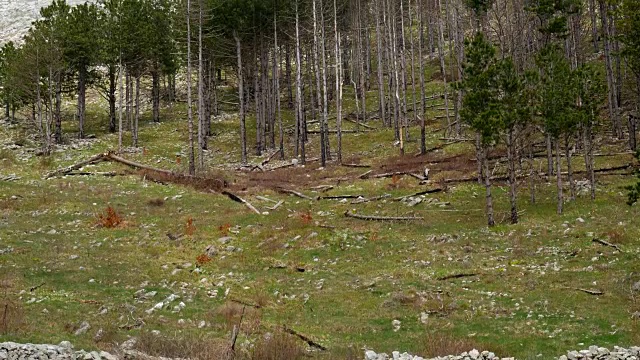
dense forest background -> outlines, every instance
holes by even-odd
[[[44,156],[69,136],[84,138],[87,89],[98,92],[109,105],[108,130],[119,134],[119,149],[123,146],[123,134],[129,132],[132,147],[143,146],[138,135],[142,100],[149,99],[153,122],[161,122],[161,103],[186,102],[188,129],[188,170],[191,175],[205,168],[204,152],[215,139],[215,125],[211,121],[224,101],[237,107],[242,164],[247,164],[250,151],[258,155],[268,150],[278,150],[280,158],[295,157],[305,164],[311,124],[317,124],[321,166],[330,161],[342,162],[342,121],[356,122],[356,132],[374,122],[393,129],[396,145],[404,155],[406,142],[419,137],[420,153],[426,154],[425,123],[442,122],[443,138],[472,140],[476,147],[479,181],[486,185],[488,225],[494,224],[491,196],[490,151],[499,147],[506,152],[512,205],[511,222],[517,222],[516,179],[525,160],[533,160],[541,146],[547,159],[546,177],[561,173],[561,161],[566,161],[570,198],[576,197],[570,158],[580,152],[595,197],[594,152],[598,138],[612,139],[632,151],[636,151],[636,113],[640,95],[640,5],[635,0],[332,0],[295,1],[285,0],[108,0],[71,6],[63,0],[56,0],[42,10],[20,43],[5,42],[0,53],[0,95],[7,118],[34,128]],[[75,99],[74,119],[63,119],[63,99]],[[294,114],[293,133],[285,131],[283,111]],[[255,139],[247,139],[247,116],[255,117]],[[561,176],[557,176],[559,214],[562,210],[564,196]],[[426,117],[429,107],[441,107],[445,113],[433,120]],[[75,121],[78,131],[64,135],[62,121]],[[221,88],[235,88],[235,98],[223,97]],[[442,81],[437,91],[425,85],[433,80]],[[288,153],[284,143],[294,141],[293,153]],[[530,165],[531,181],[540,174]],[[344,102],[348,102],[351,112],[342,111]],[[535,201],[535,186],[531,186],[531,200]]]

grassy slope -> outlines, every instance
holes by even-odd
[[[524,212],[520,225],[507,225],[507,187],[499,184],[494,191],[499,225],[489,231],[484,224],[484,189],[473,183],[455,185],[413,208],[390,200],[357,205],[328,200],[309,201],[254,187],[240,194],[260,208],[273,205],[256,199],[257,194],[286,202],[267,216],[258,216],[221,195],[198,192],[190,188],[149,182],[137,175],[113,177],[75,177],[41,180],[42,173],[114,147],[118,140],[112,135],[104,135],[98,120],[104,119],[104,109],[94,106],[88,131],[101,135],[90,146],[55,154],[52,162],[21,155],[20,150],[5,154],[0,174],[14,173],[23,178],[14,182],[0,182],[0,248],[13,246],[14,252],[0,256],[0,275],[5,279],[3,299],[22,304],[25,323],[19,330],[0,336],[0,340],[53,342],[71,338],[77,347],[94,348],[152,329],[181,336],[203,335],[227,339],[239,312],[228,299],[264,304],[262,309],[248,311],[241,336],[251,339],[282,324],[307,335],[333,350],[331,357],[339,358],[345,349],[371,347],[379,351],[399,350],[425,354],[430,351],[428,337],[465,337],[478,347],[494,349],[521,358],[546,357],[590,345],[638,345],[638,326],[630,314],[640,310],[630,286],[640,279],[638,208],[624,205],[624,187],[630,177],[601,176],[595,203],[583,195],[567,205],[565,215],[555,215],[555,182],[538,184],[538,204],[530,205],[524,183],[518,199]],[[185,164],[176,165],[175,154],[186,154],[185,107],[177,106],[160,125],[142,125],[140,141],[147,151],[126,156],[157,167],[184,170]],[[363,158],[363,162],[377,163],[397,153],[390,130],[345,135],[345,157]],[[399,180],[385,179],[342,182],[327,194],[403,195],[422,189],[412,177]],[[207,162],[214,165],[239,161],[236,118],[216,123]],[[345,218],[342,214],[349,209],[382,215],[416,214],[426,219],[417,223],[374,223]],[[125,218],[125,226],[114,230],[96,227],[96,218],[110,204]],[[220,253],[195,273],[196,259],[212,243]],[[364,169],[329,168],[309,171],[355,178]],[[167,308],[147,315],[146,310],[173,293],[182,296]],[[194,218],[195,234],[173,242],[165,235],[182,233],[189,218]],[[472,154],[468,144],[445,147],[443,155]],[[593,236],[622,245],[624,254],[591,242]],[[85,319],[93,326],[89,332],[74,338],[73,329]],[[1,144],[20,136],[17,128],[0,131]],[[598,158],[598,166],[629,162],[630,158]],[[441,281],[436,278],[471,271],[479,276]],[[141,289],[159,292],[153,299],[137,299],[134,294]],[[98,171],[122,169],[117,165],[107,163],[88,168]],[[604,290],[604,296],[592,296],[572,288]],[[98,328],[104,329],[106,336],[98,343],[93,338]],[[187,305],[179,314],[170,310],[182,300]],[[148,200],[166,198],[163,206],[149,205]],[[234,239],[222,245],[216,239],[230,234]],[[438,134],[430,134],[428,147],[438,143]],[[227,172],[229,179],[241,181],[244,175]],[[393,331],[393,319],[403,322],[400,331]],[[317,154],[317,140],[312,137],[311,154]],[[419,149],[416,142],[408,144],[408,154]],[[142,330],[134,328],[140,318],[144,323]],[[202,319],[209,325],[202,329],[197,328]],[[226,251],[229,244],[243,251]],[[376,91],[367,98],[374,105]],[[312,194],[308,187],[297,189]]]

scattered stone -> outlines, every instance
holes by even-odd
[[[396,319],[395,318],[392,322],[393,330],[395,332],[399,331],[401,327],[401,321]]]
[[[75,336],[79,336],[85,333],[91,328],[90,324],[86,321],[83,321],[80,325],[80,326],[74,333]]]

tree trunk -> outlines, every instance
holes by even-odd
[[[553,176],[554,172],[553,160],[552,143],[552,139],[550,135],[546,133],[545,137],[547,153],[547,177]]]
[[[122,83],[124,70],[122,64],[122,57],[120,56],[119,72],[118,77],[118,94],[119,98],[118,113],[118,151],[122,153],[123,124],[123,85]]]
[[[337,160],[338,164],[342,164],[342,79],[340,39],[340,34],[338,30],[337,15],[337,1],[334,0],[333,4],[334,8],[334,22],[335,44],[335,72],[336,94],[336,117],[337,139]],[[378,53],[378,66],[381,66],[380,57],[380,53]],[[380,80],[382,75],[380,67],[378,70],[379,76]],[[381,106],[381,114],[383,114],[384,109],[384,105]],[[384,97],[382,96],[381,104],[384,104]],[[379,20],[378,22],[377,30],[379,34]],[[380,43],[381,39],[377,39],[379,45]],[[381,81],[378,85],[382,85]],[[380,51],[380,46],[377,50]]]
[[[135,78],[135,114],[133,128],[133,147],[138,147],[138,135],[139,127],[140,105],[140,80],[141,76],[138,74]]]
[[[243,72],[241,52],[242,52],[241,42],[236,30],[234,30],[233,35],[236,43],[237,61],[238,70],[237,71],[238,83],[239,105],[240,126],[241,146],[241,160],[242,164],[247,164],[247,153],[246,130],[245,112],[244,99],[243,76]]]
[[[61,100],[62,89],[61,72],[59,71],[56,75],[56,85],[55,108],[55,140],[57,144],[62,144],[62,128],[61,124],[62,120],[61,113],[62,98]]]
[[[483,152],[482,161],[484,172],[484,177],[486,193],[486,203],[487,221],[489,228],[495,225],[493,206],[492,196],[491,191],[491,179],[490,181],[491,176],[488,163],[488,149],[485,148],[481,151]]]
[[[159,112],[160,104],[160,75],[156,65],[154,65],[154,69],[151,71],[152,81],[152,112],[153,122],[160,123],[160,116]]]
[[[191,53],[191,41],[190,18],[190,0],[187,0],[187,11],[186,15],[187,31],[187,72],[186,76],[187,90],[187,111],[188,119],[189,155],[189,174],[193,176],[195,173],[195,158],[194,137],[193,126],[192,103],[192,76]],[[239,103],[242,110],[242,102]],[[238,81],[241,83],[241,80]]]
[[[589,12],[591,20],[592,40],[593,45],[594,49],[594,53],[598,53],[599,51],[598,41],[597,18],[597,13],[596,7],[595,0],[589,0]]]
[[[300,159],[301,164],[305,164],[306,160],[305,147],[306,129],[304,117],[304,110],[302,104],[302,82],[301,69],[302,67],[300,49],[300,37],[299,20],[298,5],[297,1],[295,6],[296,40],[296,95],[297,113],[298,143]]]
[[[516,180],[515,168],[516,164],[515,148],[514,139],[514,131],[512,127],[507,130],[507,145],[509,181],[510,192],[511,218],[511,224],[517,224],[518,222],[517,197]]]
[[[199,0],[198,7],[198,166],[200,170],[204,169],[204,150],[206,147],[205,143],[206,135],[205,131],[204,106],[204,91],[203,84],[204,80],[203,73],[204,69],[203,56],[202,31],[203,11],[202,12],[203,1]]]
[[[563,188],[561,172],[561,164],[560,160],[561,158],[560,147],[559,143],[560,143],[559,139],[554,139],[556,155],[556,169],[557,191],[558,189],[557,198],[557,213],[562,215],[563,209]]]
[[[570,200],[575,200],[576,196],[576,192],[575,185],[573,179],[573,171],[571,163],[571,156],[570,147],[569,134],[565,135],[565,156],[567,164],[567,170],[568,178],[570,189]]]
[[[280,159],[283,160],[285,159],[284,148],[284,131],[283,127],[281,109],[280,86],[280,77],[281,55],[280,50],[278,46],[278,36],[277,17],[277,13],[274,13],[274,50],[275,54],[274,57],[277,61],[274,61],[274,75],[275,87],[274,91],[276,99],[278,127],[279,129],[279,143]],[[288,85],[288,89],[290,92],[290,82]],[[288,58],[288,52],[287,55]]]
[[[536,175],[534,159],[533,152],[533,145],[532,140],[533,139],[529,138],[528,150],[529,152],[529,164],[530,168],[529,172],[530,200],[531,204],[536,204],[536,198],[535,183]]]
[[[447,125],[447,133],[449,133],[451,129],[451,123],[449,115],[449,103],[447,81],[447,76],[445,64],[444,51],[444,31],[443,27],[441,1],[437,0],[438,22],[438,53],[440,60],[440,68],[443,80],[443,88],[445,104],[445,110]]]
[[[617,88],[615,80],[612,62],[611,46],[610,42],[612,42],[610,22],[607,3],[603,0],[598,0],[600,5],[600,13],[602,22],[604,51],[605,55],[605,63],[608,88],[608,104],[609,112],[613,127],[614,133],[619,139],[623,137],[622,130],[619,119],[618,101],[617,94]]]
[[[314,48],[313,54],[314,58],[314,69],[316,81],[318,101],[322,93],[319,60],[318,58],[321,51],[324,52],[320,47],[322,46],[319,41],[318,29],[317,8],[316,0],[313,0],[313,26]],[[326,166],[326,147],[324,125],[326,111],[325,113],[324,101],[321,105],[322,107],[322,114],[320,120],[320,134],[321,164],[322,168]]]
[[[109,132],[113,134],[116,130],[116,113],[115,115],[116,109],[116,80],[115,65],[111,65],[108,67],[109,85],[109,92],[108,96],[109,104],[109,119],[110,117],[109,126]]]
[[[126,121],[128,130],[131,131],[132,129],[132,99],[133,89],[131,75],[131,71],[127,67],[125,76],[126,94]]]
[[[384,85],[384,80],[383,69],[384,71],[382,44],[382,34],[380,26],[380,11],[382,11],[379,0],[378,1],[375,11],[376,15],[376,34],[377,56],[377,68],[378,82],[379,104],[379,108],[380,118],[383,125],[386,124],[385,102]],[[338,39],[337,20],[335,21],[336,41],[336,45],[337,47]],[[336,63],[339,59],[338,54],[338,49],[336,46]],[[337,13],[335,9],[336,5],[334,0],[334,17],[337,17]]]
[[[418,43],[419,53],[419,70],[420,92],[420,102],[421,106],[420,115],[420,153],[424,155],[427,151],[426,146],[426,133],[425,114],[426,110],[425,97],[425,89],[424,66],[423,50],[424,46],[424,23],[423,16],[424,18],[423,0],[418,0],[419,26],[419,39]]]
[[[85,107],[86,99],[86,83],[87,71],[86,67],[82,66],[79,71],[78,88],[78,97],[77,104],[78,110],[79,132],[78,138],[83,139],[84,137]]]

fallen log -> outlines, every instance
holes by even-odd
[[[394,198],[395,201],[401,201],[406,198],[411,197],[419,196],[429,194],[436,193],[444,191],[444,189],[442,188],[433,188],[435,189],[430,189],[414,193],[414,194],[407,195],[400,197]]]
[[[623,252],[621,248],[617,245],[601,239],[594,238],[593,240],[592,238],[592,242],[598,243],[605,246],[611,247],[622,253]]]
[[[383,195],[371,198],[360,198],[351,202],[351,204],[359,204],[374,201],[381,200],[386,198],[390,198],[392,196],[389,194],[385,194]]]
[[[359,168],[371,168],[371,165],[363,164],[351,164],[343,163],[339,165],[346,167]]]
[[[356,122],[356,121],[351,119],[347,117],[342,118],[347,121],[351,122],[357,125],[362,126],[369,129],[373,130],[377,130],[377,128],[370,126],[361,122]],[[344,132],[344,130],[341,131]]]
[[[604,295],[604,292],[599,290],[595,290],[579,288],[572,288],[575,290],[587,293],[587,294],[596,296],[603,295]]]
[[[314,199],[308,196],[294,190],[292,190],[281,188],[276,189],[280,192],[289,194],[305,199],[310,200],[314,200]]]
[[[361,195],[335,195],[331,196],[320,196],[316,198],[319,200],[332,200],[351,199],[355,199],[360,198],[363,196]]]
[[[46,175],[45,178],[46,179],[57,176],[65,175],[81,168],[87,165],[97,163],[105,160],[109,153],[102,153],[94,156],[90,158],[74,164],[67,167],[56,170]]]
[[[280,150],[277,150],[266,159],[263,161],[262,161],[261,165],[263,166],[270,162],[276,155],[280,153]]]
[[[360,179],[365,179],[369,178],[370,174],[374,171],[373,170],[369,170],[364,173],[360,175],[359,176]]]
[[[251,204],[247,201],[232,193],[227,191],[222,191],[222,194],[226,195],[232,200],[243,204],[258,215],[262,215],[262,213],[258,210]]]
[[[295,336],[307,343],[310,346],[320,350],[325,351],[328,349],[317,342],[315,341],[314,341],[308,337],[299,333],[292,329],[285,326],[282,327],[285,332]]]
[[[71,172],[64,175],[69,176],[98,176],[113,177],[118,175],[119,174],[114,171],[108,172],[93,172],[78,171],[74,172]]]
[[[424,217],[409,216],[405,217],[388,217],[384,216],[364,215],[357,214],[347,211],[343,214],[347,217],[363,220],[372,221],[407,221],[424,220]]]
[[[460,274],[455,274],[444,276],[437,278],[437,280],[442,281],[451,279],[455,279],[467,277],[472,277],[480,275],[477,273],[458,273]]]

